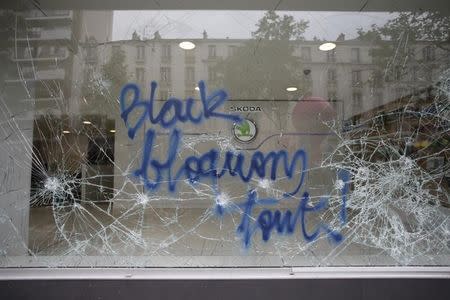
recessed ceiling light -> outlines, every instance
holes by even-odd
[[[331,42],[326,42],[328,43],[324,43],[319,46],[319,50],[324,51],[329,51],[334,49],[335,47],[336,49],[336,44]]]
[[[115,133],[117,131],[115,129],[111,129],[110,131],[111,133]]]
[[[297,87],[288,87],[287,86],[286,91],[293,92],[298,90]]]
[[[67,130],[66,130],[61,131],[65,134],[69,134],[71,132]]]
[[[87,121],[83,121],[83,124],[87,124],[88,125],[93,124],[91,122],[86,120]]]
[[[197,85],[195,88],[196,91],[199,91],[199,87]]]
[[[179,47],[185,50],[191,50],[195,48],[195,44],[189,41],[184,41],[180,43],[179,42]]]

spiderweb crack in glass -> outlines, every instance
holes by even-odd
[[[336,52],[318,53],[322,33],[308,33],[308,23],[295,20],[304,16],[294,11],[295,18],[283,18],[279,12],[258,15],[260,22],[248,39],[212,39],[205,33],[202,39],[194,39],[196,50],[187,54],[178,49],[178,42],[169,34],[185,22],[189,23],[193,12],[184,12],[181,20],[169,16],[178,12],[161,12],[151,18],[152,26],[127,28],[138,32],[129,40],[107,42],[100,26],[109,22],[102,19],[108,12],[50,12],[37,18],[3,10],[0,16],[14,31],[0,43],[0,99],[0,260],[2,266],[178,266],[259,266],[448,265],[450,260],[449,165],[450,70],[448,44],[434,28],[448,28],[448,18],[435,13],[400,13],[373,16],[375,26],[339,35]],[[152,159],[162,162],[171,154],[174,170],[184,170],[186,157],[200,158],[211,149],[217,150],[217,159],[225,160],[224,152],[235,158],[241,154],[250,159],[257,152],[281,151],[292,158],[298,148],[304,148],[308,154],[307,163],[287,174],[280,167],[273,177],[251,176],[243,183],[240,176],[224,176],[215,182],[183,176],[175,179],[176,192],[146,190],[142,182],[133,178],[133,172],[143,165],[145,133],[150,130],[159,136],[152,144]],[[258,133],[248,144],[234,138],[232,121],[203,117],[203,123],[188,124],[212,110],[225,115],[237,115],[254,123]],[[142,89],[142,95],[153,95],[152,111],[142,103],[150,101],[138,98],[126,122],[142,129],[131,132],[123,125],[120,91],[129,81]],[[223,93],[209,103],[207,94],[195,89],[198,78],[206,78],[211,90],[225,88],[229,101],[225,102]],[[183,131],[173,148],[167,141],[175,124]],[[247,29],[248,12],[229,12],[233,18]],[[343,241],[333,245],[321,224],[330,232],[341,233]],[[254,192],[258,200],[277,199],[276,203],[262,201],[252,206],[249,214],[249,192]],[[287,192],[295,190],[304,174],[304,183],[294,196],[283,199]],[[301,232],[312,235],[318,228],[322,231],[313,241],[307,242]],[[156,122],[147,115],[162,110],[168,112]],[[293,223],[295,212],[307,212],[308,218]],[[349,182],[338,176],[340,169],[349,171]],[[241,171],[252,167],[249,159],[242,162]],[[134,99],[130,92],[124,107],[129,108]],[[159,170],[149,168],[149,178],[155,178]],[[160,82],[158,92],[149,84],[152,80]],[[289,213],[291,222],[276,224]],[[95,27],[89,26],[89,14],[93,14]],[[168,178],[162,178],[159,183],[164,186],[170,183]],[[295,86],[298,91],[286,93],[288,86]],[[301,206],[305,190],[310,198]],[[317,14],[315,19],[328,22],[323,15]],[[154,39],[147,28],[155,28]],[[181,102],[166,100],[180,96]],[[238,107],[258,107],[246,111]],[[341,191],[348,186],[344,200]],[[272,174],[267,164],[266,175]]]

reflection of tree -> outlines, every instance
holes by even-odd
[[[93,69],[88,68],[85,81],[82,92],[85,99],[89,105],[90,113],[97,112],[104,113],[105,104],[109,102],[114,101],[119,97],[120,90],[128,82],[127,67],[125,63],[125,54],[123,50],[119,49],[113,49],[112,54],[107,63],[100,68],[100,72],[95,73]]]
[[[302,40],[302,37],[308,25],[308,21],[295,21],[293,17],[287,15],[281,16],[272,11],[268,11],[258,22],[256,31],[252,33],[253,38],[237,48],[235,54],[217,64],[216,69],[222,85],[229,89],[233,98],[248,99],[248,98],[281,99],[286,98],[286,87],[290,85],[299,86],[299,83],[302,78],[301,65],[297,57],[293,56],[294,48],[295,47],[291,40]]]
[[[448,113],[450,108],[448,104],[448,95],[443,87],[448,74],[449,63],[448,56],[450,49],[450,17],[436,12],[402,12],[382,26],[373,25],[368,31],[358,30],[359,39],[373,44],[371,55],[377,70],[386,81],[394,81],[390,85],[400,89],[401,93],[395,95],[394,99],[384,105],[382,115],[374,117],[370,120],[374,125],[362,134],[355,135],[359,140],[363,135],[370,136],[373,141],[382,140],[384,145],[383,151],[377,148],[371,153],[370,147],[365,146],[366,150],[360,152],[365,155],[369,154],[372,159],[393,161],[405,156],[412,160],[420,167],[426,169],[429,178],[433,178],[433,182],[428,182],[424,185],[426,191],[433,190],[448,192],[449,185],[445,180],[445,171],[429,168],[430,162],[443,162],[438,164],[440,168],[444,168],[448,163]],[[373,132],[377,126],[381,131]],[[366,118],[370,118],[374,114],[368,114]]]
[[[382,26],[372,25],[371,29],[364,31],[362,28],[358,29],[358,39],[373,43],[375,47],[371,48],[371,55],[375,64],[385,70],[385,78],[392,79],[399,79],[409,72],[406,68],[409,63],[413,62],[416,49],[414,47],[418,41],[427,43],[433,48],[423,49],[425,52],[429,50],[430,54],[423,55],[433,60],[434,46],[443,50],[450,51],[449,45],[450,41],[450,16],[444,16],[437,12],[423,12],[402,12]]]
[[[109,90],[113,97],[117,97],[119,93],[121,88],[128,82],[127,75],[127,67],[125,63],[125,54],[123,50],[117,50],[113,51],[112,55],[109,61],[102,67],[102,71],[105,82],[106,80],[109,84]]]
[[[450,41],[450,16],[444,16],[437,12],[421,12],[413,13],[400,13],[399,16],[389,21],[383,26],[379,28],[381,34],[391,37],[391,39],[395,40],[406,34],[411,41],[421,40],[432,41],[437,46],[449,50],[448,45]]]

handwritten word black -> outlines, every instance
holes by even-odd
[[[168,99],[164,103],[158,114],[154,115],[154,107],[155,95],[157,87],[157,83],[152,80],[151,85],[150,98],[147,100],[141,100],[140,89],[136,84],[130,83],[124,86],[121,92],[120,99],[121,117],[124,121],[128,129],[128,136],[133,140],[136,133],[144,124],[147,119],[152,124],[158,124],[164,128],[170,128],[175,126],[177,122],[190,122],[194,124],[200,124],[204,119],[215,118],[219,118],[235,122],[239,122],[243,120],[239,115],[235,115],[217,112],[215,111],[219,108],[228,100],[228,95],[225,91],[220,89],[215,91],[208,95],[206,93],[206,87],[203,81],[199,81],[199,87],[200,97],[203,109],[199,115],[193,116],[193,109],[195,104],[195,100],[189,97],[184,101],[173,97]],[[134,126],[129,123],[129,116],[134,112],[140,116]],[[127,97],[130,92],[132,96],[131,104],[127,105]]]

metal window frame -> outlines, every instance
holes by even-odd
[[[0,269],[0,280],[97,280],[101,279],[114,280],[122,279],[135,280],[180,280],[184,279],[195,280],[240,280],[263,279],[375,279],[380,278],[389,279],[413,278],[430,279],[450,279],[450,267],[417,267],[304,267],[282,268],[12,268]]]

